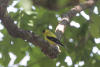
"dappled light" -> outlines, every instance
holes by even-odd
[[[67,0],[69,1],[63,0],[59,1],[55,0],[11,0],[13,1],[5,0],[0,0],[0,67],[96,67],[100,66],[100,1],[94,0]],[[45,30],[45,29],[49,31],[48,36],[43,35],[43,30]],[[49,40],[44,39],[47,37]]]

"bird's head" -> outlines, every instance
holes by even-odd
[[[47,34],[51,32],[47,29],[46,29],[42,31],[44,34]]]

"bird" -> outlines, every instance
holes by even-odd
[[[48,29],[44,29],[46,30],[43,30],[44,39],[49,42],[49,44],[56,46],[58,45],[63,46],[65,46],[59,41],[61,40],[58,40],[55,34],[49,30]]]

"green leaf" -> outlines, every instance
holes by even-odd
[[[99,0],[96,4],[96,5],[98,9],[99,14],[100,16],[100,2]]]
[[[10,60],[9,54],[8,53],[6,49],[3,54],[3,56],[1,60],[2,60],[2,64],[6,67],[7,67]]]
[[[31,8],[32,10],[32,1],[30,0],[21,0],[20,2],[20,6],[24,8],[24,10],[27,14],[31,14],[32,12]],[[27,5],[26,6],[26,4],[27,4]]]
[[[89,23],[91,23],[89,27],[89,30],[92,36],[96,38],[99,37],[100,37],[100,16],[98,15],[92,15],[91,18],[92,22]]]
[[[17,58],[14,63],[16,64],[16,63],[20,62],[20,61],[25,55],[25,53],[29,46],[28,43],[23,40],[18,38],[15,39],[11,38],[14,40],[12,40],[14,44],[12,45],[10,51],[14,53],[17,57]]]

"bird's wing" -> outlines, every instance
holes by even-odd
[[[58,39],[53,37],[47,36],[48,39],[56,43],[57,44],[62,45],[60,46],[64,46]]]

